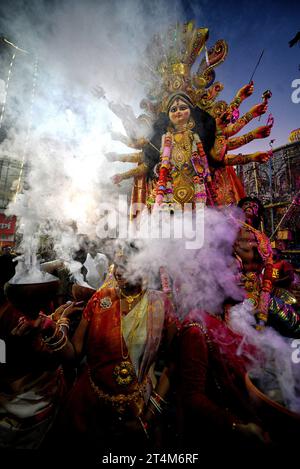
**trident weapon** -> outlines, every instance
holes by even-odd
[[[296,209],[295,208],[300,206],[300,191],[298,191],[298,192],[292,201],[284,215],[283,215],[276,228],[273,232],[270,237],[270,241],[272,239],[282,224],[285,219],[286,219],[288,215],[290,215],[292,209]]]
[[[261,54],[258,60],[253,72],[249,81],[249,85],[253,79],[255,73],[258,67],[264,53],[264,50],[262,50]]]

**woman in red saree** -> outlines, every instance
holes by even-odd
[[[131,283],[126,278],[126,264],[119,264],[113,267],[107,280],[101,288],[93,295],[84,311],[82,320],[73,338],[74,349],[79,356],[86,356],[86,365],[71,393],[62,421],[63,428],[67,426],[70,442],[79,441],[81,446],[90,450],[95,450],[107,447],[144,448],[148,441],[150,421],[162,412],[165,404],[165,396],[168,390],[170,368],[167,363],[157,383],[154,374],[154,365],[163,344],[165,352],[177,331],[177,326],[170,302],[163,292],[143,289],[141,278]]]

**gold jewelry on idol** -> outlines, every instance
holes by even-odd
[[[156,112],[168,112],[170,104],[178,94],[193,107],[197,106],[210,114],[215,118],[222,114],[229,105],[224,101],[215,101],[224,86],[219,82],[214,81],[214,69],[225,60],[228,50],[225,40],[219,40],[207,50],[198,67],[193,67],[205,46],[209,36],[208,28],[197,28],[194,21],[185,23],[177,23],[170,27],[166,31],[153,36],[146,53],[146,58],[141,65],[139,72],[140,79],[145,83],[147,96]],[[153,73],[149,74],[149,67]],[[161,86],[156,85],[161,82]]]
[[[190,117],[188,122],[187,124],[187,128],[190,130],[194,129],[195,125],[195,123],[194,119]]]

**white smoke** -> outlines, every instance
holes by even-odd
[[[244,302],[231,308],[230,317],[230,324],[235,331],[241,334],[244,338],[244,343],[254,344],[263,356],[264,362],[264,366],[259,363],[252,369],[251,374],[258,380],[260,388],[273,400],[277,401],[292,411],[300,413],[300,379],[299,372],[292,361],[292,349],[291,345],[292,339],[281,336],[277,331],[268,326],[264,331],[258,331],[252,326],[255,324],[253,306],[249,300],[245,300]]]
[[[37,248],[39,236],[47,229],[47,234],[53,238],[57,255],[67,259],[78,246],[76,238],[77,233],[85,233],[94,239],[97,220],[97,208],[102,201],[113,202],[119,190],[110,180],[112,175],[132,167],[125,164],[109,163],[103,155],[108,151],[128,152],[126,146],[111,140],[110,131],[125,133],[122,123],[109,109],[105,100],[98,99],[92,90],[101,84],[109,101],[131,105],[136,115],[140,113],[138,104],[143,97],[143,84],[137,81],[137,68],[143,60],[143,52],[153,34],[166,29],[168,25],[182,18],[181,2],[175,2],[171,10],[164,2],[156,2],[122,1],[68,1],[60,2],[34,1],[9,2],[1,8],[0,26],[4,37],[21,49],[17,50],[11,45],[5,44],[5,53],[1,59],[3,70],[7,70],[13,54],[16,54],[12,65],[3,118],[3,127],[6,131],[6,139],[0,144],[0,155],[25,162],[26,179],[23,187],[18,180],[13,183],[13,189],[19,188],[19,193],[6,212],[17,215],[19,223],[19,231],[23,236],[22,250],[30,253]],[[129,185],[124,184],[121,190],[128,191]]]
[[[147,279],[148,284],[160,289],[161,285],[158,273],[161,266],[165,267],[170,277],[174,293],[174,300],[178,306],[177,314],[182,317],[194,308],[200,308],[210,312],[218,314],[222,311],[222,305],[225,299],[229,297],[241,301],[244,297],[236,281],[236,268],[232,256],[232,248],[238,229],[231,216],[233,210],[218,210],[206,208],[200,221],[193,227],[186,223],[186,219],[174,216],[165,218],[162,227],[168,234],[170,220],[174,222],[175,228],[170,237],[163,239],[153,236],[154,230],[150,231],[149,227],[153,217],[146,217],[141,239],[133,240],[139,252],[133,252],[133,256],[127,268],[129,278],[133,283],[138,276]],[[182,238],[177,240],[174,234],[183,220],[185,224]],[[203,237],[197,240],[202,243],[190,246],[189,241],[198,234],[203,228]],[[158,229],[156,234],[160,233]]]

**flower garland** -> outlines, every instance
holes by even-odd
[[[167,182],[169,177],[170,167],[170,160],[172,145],[172,137],[169,132],[164,136],[163,147],[163,151],[161,159],[161,164],[159,174],[159,179],[157,185],[156,193],[156,197],[155,201],[159,206],[162,202],[167,189]]]

